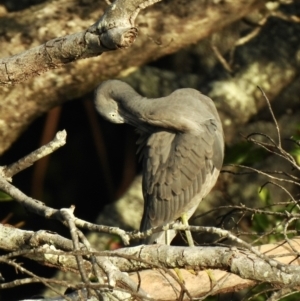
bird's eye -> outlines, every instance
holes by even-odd
[[[113,119],[114,118],[116,117],[116,113],[110,113],[110,115]]]

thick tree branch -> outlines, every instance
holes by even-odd
[[[67,64],[56,70],[52,70],[24,83],[14,86],[0,86],[1,101],[3,105],[0,108],[0,134],[1,140],[0,153],[2,153],[35,118],[52,107],[71,99],[77,98],[90,91],[102,80],[133,71],[136,67],[198,41],[248,14],[255,9],[265,5],[259,0],[248,0],[244,2],[225,1],[218,3],[196,0],[183,2],[174,0],[166,3],[160,2],[139,14],[136,23],[139,30],[139,37],[131,49],[106,54],[99,57],[76,61],[72,65]],[[85,17],[89,16],[95,20],[104,12],[101,6],[104,2],[96,3],[92,1],[88,7],[74,1],[58,1],[47,3],[47,11],[42,5],[23,12],[23,14],[15,13],[6,18],[0,19],[0,26],[7,34],[7,38],[0,37],[1,48],[0,57],[12,55],[11,51],[22,51],[34,47],[63,33],[76,32],[85,32],[93,20]],[[81,54],[81,51],[67,54],[65,58],[66,62]],[[32,15],[39,16],[32,24]],[[57,21],[58,7],[61,21]],[[20,34],[15,33],[17,23]],[[7,79],[5,69],[3,77]],[[37,72],[32,75],[37,76]]]
[[[83,32],[73,34],[51,40],[42,45],[13,56],[0,60],[0,84],[9,84],[16,83],[47,70],[56,68],[63,64],[67,64],[76,60],[96,56],[106,51],[129,47],[135,41],[138,31],[134,26],[134,22],[140,10],[161,0],[152,1],[138,0],[140,1],[122,0],[116,0],[106,11],[100,20]]]
[[[213,294],[239,290],[251,286],[256,282],[265,282],[285,286],[300,286],[300,278],[297,268],[300,263],[294,250],[300,251],[300,241],[297,237],[291,241],[291,247],[287,242],[265,245],[256,248],[256,250],[278,261],[283,265],[291,265],[295,267],[294,272],[285,273],[271,266],[250,251],[233,247],[179,247],[154,245],[120,249],[115,251],[98,252],[94,249],[77,253],[84,256],[93,254],[103,262],[107,260],[121,271],[131,273],[131,279],[137,283],[141,281],[142,288],[156,300],[161,295],[163,299],[174,300],[178,297],[181,288],[175,279],[163,271],[150,269],[156,267],[171,269],[180,268],[186,287],[193,297],[199,297],[213,291]],[[40,239],[44,235],[50,238],[36,240],[36,234],[30,231],[26,231],[0,225],[0,248],[8,250],[7,246],[12,250],[23,250],[11,254],[9,258],[22,255],[45,264],[74,271],[78,268],[74,257],[75,253],[65,253],[52,247],[59,247],[65,239],[47,232],[39,232]],[[85,266],[87,273],[91,273],[92,265],[86,261]],[[156,286],[166,282],[170,283],[162,290],[158,290]],[[71,248],[71,242],[63,244],[64,248]],[[194,275],[186,270],[194,269],[198,272]],[[48,240],[52,244],[51,248],[43,243]],[[204,269],[211,269],[210,277]],[[57,263],[64,263],[64,266],[57,266]],[[139,271],[139,275],[133,271]],[[202,286],[198,285],[201,280]]]

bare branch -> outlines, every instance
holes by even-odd
[[[281,136],[279,127],[275,116],[273,111],[269,100],[267,96],[262,88],[258,86],[258,87],[266,101],[270,112],[272,116],[277,132],[278,144],[278,148],[281,148],[282,145],[281,140]]]
[[[12,266],[17,270],[30,276],[33,278],[33,282],[39,282],[43,283],[46,287],[48,287],[57,294],[62,297],[64,296],[50,284],[49,283],[48,279],[43,278],[36,275],[30,271],[23,267],[19,264],[11,260],[7,260],[5,259],[3,260],[0,256],[0,262],[5,263]],[[18,281],[14,281],[14,285],[22,285],[27,283],[28,281],[28,280],[23,282],[22,280],[16,280]],[[66,300],[71,301],[73,301],[67,297],[66,296]],[[0,286],[1,288],[1,283]]]
[[[138,31],[134,24],[134,22],[140,10],[162,0],[154,0],[150,1],[140,0],[136,1],[128,0],[116,0],[106,11],[102,17],[85,31],[54,39],[49,41],[44,44],[15,55],[11,57],[0,60],[0,84],[10,84],[22,81],[27,78],[46,71],[77,60],[100,55],[104,52],[124,48],[130,47],[137,37]]]
[[[175,1],[157,3],[138,15],[139,37],[135,46],[127,50],[108,53],[104,55],[67,64],[81,55],[81,49],[75,50],[81,46],[74,45],[74,53],[70,50],[63,48],[65,62],[62,58],[61,68],[52,70],[41,74],[52,62],[47,58],[38,66],[39,60],[30,59],[35,64],[24,71],[27,75],[24,77],[19,71],[28,63],[21,61],[15,67],[17,75],[8,70],[9,75],[20,82],[28,78],[32,78],[20,85],[0,85],[3,105],[0,109],[0,114],[2,121],[0,134],[1,138],[0,153],[4,152],[19,135],[34,119],[54,106],[71,99],[77,98],[89,92],[101,81],[109,78],[122,76],[145,63],[171,53],[205,38],[210,33],[215,32],[236,21],[253,11],[264,6],[264,2],[260,0],[249,0],[243,2],[228,0],[216,3],[204,1],[193,0],[188,2],[189,6]],[[13,34],[7,38],[3,36],[1,42],[1,56],[7,59],[13,51],[20,52],[29,49],[65,32],[85,32],[94,21],[103,14],[104,1],[92,2],[87,6],[82,1],[76,0],[68,1],[59,0],[45,2],[46,10],[41,4],[21,13],[9,13],[7,22],[3,17],[0,21],[0,28],[7,32],[14,32],[13,27],[15,23],[19,24],[22,17],[20,36],[13,38]],[[10,83],[5,68],[1,70],[2,63],[0,69],[0,82]],[[33,14],[39,16],[33,24],[30,19]],[[85,11],[85,18],[80,18],[83,7]],[[26,43],[22,43],[21,36],[26,36]],[[64,20],[70,20],[71,28]],[[56,16],[57,7],[62,8]],[[254,90],[250,89],[251,98]],[[269,72],[269,67],[263,70]],[[58,46],[64,42],[57,42]],[[18,110],[13,109],[18,105]],[[158,41],[159,45],[152,41]],[[35,78],[31,77],[37,77],[38,85]]]
[[[300,183],[299,183],[295,181],[283,178],[281,178],[273,176],[272,175],[271,173],[267,171],[263,171],[256,169],[255,168],[243,165],[232,164],[228,164],[227,166],[243,168],[251,171],[255,173],[263,175],[271,179],[276,180],[281,182],[285,182],[290,183],[295,185],[300,186]],[[228,170],[223,170],[223,172],[225,172],[234,173]]]
[[[60,210],[54,209],[45,205],[45,204],[24,194],[24,193],[11,184],[2,177],[0,175],[0,190],[5,192],[11,196],[29,211],[49,219],[56,219],[62,221],[66,226],[66,224],[61,214]],[[74,222],[77,227],[87,229],[94,231],[104,232],[119,235],[123,240],[124,244],[129,244],[129,238],[125,231],[121,229],[113,227],[110,227],[93,224],[78,218],[76,218]]]
[[[299,239],[294,239],[290,240],[291,245],[286,242],[255,247],[255,252],[271,258],[276,258],[282,267],[287,267],[286,272],[280,271],[261,258],[246,250],[233,247],[197,247],[193,248],[187,247],[178,247],[155,245],[121,249],[114,251],[97,252],[92,249],[66,253],[45,246],[37,249],[36,247],[30,251],[28,247],[32,248],[28,243],[31,239],[22,240],[22,235],[28,235],[28,231],[21,230],[3,226],[0,225],[2,228],[9,228],[9,231],[15,231],[20,235],[18,240],[13,240],[19,242],[23,241],[23,256],[27,256],[35,261],[43,255],[45,260],[52,264],[61,262],[72,263],[73,267],[69,265],[68,270],[76,269],[76,261],[66,260],[62,258],[79,255],[87,257],[94,255],[101,267],[105,263],[114,266],[124,272],[137,271],[143,269],[148,269],[154,266],[171,269],[176,268],[187,269],[200,267],[203,269],[215,269],[212,272],[219,286],[214,293],[221,293],[228,286],[233,285],[233,281],[240,284],[240,288],[254,285],[252,280],[259,281],[266,281],[266,273],[268,282],[285,285],[299,285],[300,281],[298,267],[294,265],[290,269],[287,265],[298,256],[292,249],[300,250],[300,243]],[[205,271],[199,271],[196,275],[180,270],[185,280],[186,288],[193,296],[196,296],[194,289],[197,288],[198,292],[198,297],[200,291],[205,294],[210,291],[211,287],[210,281]],[[178,288],[178,292],[181,290],[176,283],[175,279],[172,280],[168,275],[157,270],[152,271],[145,270],[140,273],[142,287],[151,294],[153,298],[157,299],[157,293],[162,293],[153,291],[153,284],[162,281],[162,276],[167,278],[171,284]],[[228,275],[227,271],[234,273],[247,280],[239,278],[231,278],[236,276],[232,275],[227,279]],[[149,288],[144,286],[149,280],[150,274],[154,274]],[[172,286],[166,288],[167,294],[174,294]],[[131,274],[131,280],[139,282],[136,274]],[[6,255],[1,257],[3,262],[13,257]],[[200,278],[203,286],[196,285],[192,288],[196,280],[199,284]],[[72,287],[80,287],[80,285],[72,284]],[[13,256],[19,256],[22,254],[18,252]],[[102,287],[100,282],[97,287]],[[217,268],[223,270],[218,272]],[[88,266],[85,263],[85,270]],[[294,264],[298,264],[298,260]],[[85,287],[82,283],[81,287]],[[52,242],[57,245],[55,241]]]
[[[31,166],[35,162],[44,157],[52,153],[62,146],[66,144],[66,138],[67,134],[65,130],[57,132],[57,133],[55,137],[52,141],[36,150],[16,162],[12,164],[7,166],[3,166],[2,169],[3,174],[6,178],[10,178],[12,177],[19,172]]]
[[[61,209],[60,211],[62,215],[65,219],[68,224],[68,226],[70,230],[71,238],[72,238],[73,246],[74,251],[79,251],[80,249],[78,237],[77,232],[78,231],[75,225],[73,212],[75,208],[73,207],[74,208],[66,209]],[[86,284],[87,288],[88,299],[92,295],[92,291],[89,288],[90,282],[84,268],[83,257],[80,255],[75,255],[76,260],[78,269],[81,276],[82,281]]]

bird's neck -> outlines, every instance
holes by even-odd
[[[123,114],[128,114],[135,118],[137,120],[142,121],[144,116],[146,112],[148,112],[151,107],[151,104],[149,104],[149,100],[147,98],[143,97],[130,87],[130,88],[125,90],[121,88],[119,92],[117,88],[114,91],[115,96],[114,94],[115,99],[117,99]]]

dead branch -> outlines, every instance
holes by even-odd
[[[28,155],[14,163],[8,166],[3,166],[1,171],[3,176],[8,179],[9,179],[16,174],[21,171],[29,167],[35,163],[33,162],[35,162],[44,157],[52,153],[62,146],[66,144],[66,138],[67,134],[65,130],[64,131],[60,131],[58,132],[53,140],[47,144],[34,151]]]
[[[106,51],[127,48],[135,41],[138,31],[134,24],[136,18],[140,10],[161,0],[146,1],[144,0],[135,1],[127,0],[116,0],[105,12],[103,16],[93,25],[83,32],[73,34],[51,40],[42,45],[5,59],[0,60],[0,84],[10,84],[22,81],[27,78],[48,70],[58,68],[60,65],[69,63],[77,60],[99,55]]]
[[[14,246],[11,242],[9,247],[16,250],[23,250],[1,256],[1,262],[21,256],[25,256],[34,260],[38,260],[40,263],[67,269],[71,271],[77,271],[75,256],[83,256],[85,262],[84,267],[86,273],[92,273],[92,267],[88,260],[89,256],[93,256],[104,263],[108,261],[120,271],[130,273],[131,279],[137,283],[141,282],[142,287],[153,299],[158,300],[158,294],[163,294],[168,301],[176,299],[181,290],[179,284],[167,274],[159,269],[169,269],[180,268],[186,288],[193,297],[198,297],[210,292],[214,294],[240,289],[251,286],[258,281],[262,281],[284,286],[299,286],[300,277],[298,270],[299,261],[298,256],[300,249],[300,238],[294,238],[287,242],[282,242],[255,247],[256,251],[277,261],[283,266],[287,267],[286,273],[273,267],[269,263],[247,250],[234,247],[179,247],[156,245],[127,248],[114,251],[106,251],[100,252],[94,249],[71,251],[67,253],[53,247],[58,245],[57,240],[59,236],[51,234],[52,247],[43,242],[49,239],[40,240],[39,246],[36,244],[35,233],[0,225],[1,249],[8,244],[9,237],[13,237]],[[164,288],[164,293],[155,287],[165,281],[170,281],[170,286]],[[189,269],[197,270],[196,274],[188,273]],[[210,270],[211,277],[203,270]],[[60,262],[65,264],[60,267],[56,264]],[[200,281],[204,285],[194,285]],[[210,277],[214,279],[213,287]],[[44,236],[40,232],[38,237]],[[154,266],[158,270],[151,270]],[[35,241],[34,247],[31,241]],[[110,285],[116,286],[115,282]],[[70,247],[71,241],[67,243]]]
[[[265,5],[259,0],[249,0],[243,3],[228,1],[216,4],[205,1],[192,0],[185,3],[175,1],[158,3],[141,12],[136,21],[139,32],[139,37],[131,48],[127,50],[108,52],[101,56],[83,60],[77,60],[71,64],[66,64],[82,55],[80,51],[85,50],[84,45],[78,45],[78,41],[72,36],[74,46],[77,51],[72,52],[70,48],[64,49],[56,48],[65,43],[65,37],[54,40],[52,50],[58,57],[60,51],[64,52],[65,57],[54,64],[61,64],[59,69],[52,69],[40,75],[43,69],[52,67],[47,55],[44,61],[38,60],[27,70],[21,71],[29,77],[36,77],[16,86],[6,85],[0,86],[0,91],[3,106],[0,107],[0,116],[2,120],[0,135],[2,142],[0,148],[1,153],[10,146],[17,137],[34,119],[54,106],[83,95],[89,92],[102,80],[127,74],[149,61],[174,52],[201,39],[248,14],[252,11]],[[57,1],[45,3],[47,9],[42,5],[27,10],[22,13],[10,13],[6,18],[0,19],[0,26],[6,33],[8,37],[0,40],[1,45],[0,56],[8,58],[17,52],[23,52],[47,41],[59,36],[63,33],[77,35],[73,32],[81,32],[81,38],[93,22],[103,14],[104,2],[91,2],[89,6],[83,6],[82,1],[74,0],[70,1]],[[2,70],[1,75],[4,82],[9,82],[8,74],[14,80],[23,76],[19,71],[15,74],[10,70]],[[20,35],[14,36],[16,22],[20,25]],[[38,14],[39,18],[32,22],[31,16]],[[32,68],[38,68],[38,62],[41,69],[31,73]],[[27,62],[22,61],[19,69],[25,69],[21,67]],[[57,22],[58,6],[60,20]],[[26,44],[21,38],[26,35]],[[98,39],[97,34],[88,33]],[[154,39],[160,43],[153,43]],[[84,13],[84,18],[79,17]],[[14,110],[17,104],[18,110]]]

